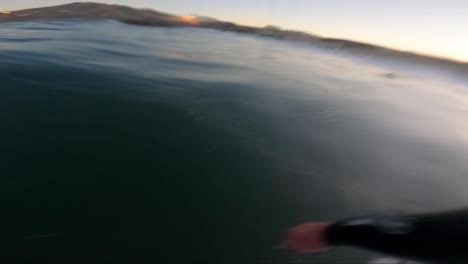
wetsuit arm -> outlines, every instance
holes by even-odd
[[[326,232],[327,241],[332,245],[337,246],[355,246],[395,256],[420,260],[439,262],[453,259],[464,261],[468,259],[468,211],[458,211],[449,213],[405,216],[375,216],[349,219],[337,222],[329,227]]]

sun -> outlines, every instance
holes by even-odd
[[[198,17],[191,15],[183,15],[179,17],[181,21],[182,21],[188,24],[192,25],[196,25],[200,22],[199,21]]]

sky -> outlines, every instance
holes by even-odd
[[[125,0],[96,0],[93,2],[111,3],[139,7],[143,7],[176,14],[194,14],[208,16],[223,20],[254,26],[275,25],[285,28],[304,31],[326,37],[341,38],[359,41],[397,49],[450,58],[468,62],[468,0],[394,0],[390,1],[382,0]],[[0,2],[0,9],[6,11],[76,2],[64,0],[13,0]]]

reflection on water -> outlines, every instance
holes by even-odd
[[[2,81],[0,92],[0,161],[0,208],[2,212],[0,245],[12,260],[108,261],[126,263],[151,263],[162,260],[199,260],[219,262],[276,263],[294,261],[296,257],[273,250],[288,226],[307,220],[332,220],[353,215],[383,212],[416,212],[465,207],[468,166],[466,162],[468,132],[466,83],[427,71],[421,65],[368,63],[305,45],[245,35],[208,30],[135,27],[112,22],[5,23],[0,30],[0,66]],[[313,262],[360,261],[373,258],[366,253],[349,249],[339,249],[301,258]],[[390,72],[395,78],[385,78]]]

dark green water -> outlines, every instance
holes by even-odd
[[[358,61],[304,45],[209,30],[135,27],[112,22],[45,22],[3,24],[0,28],[0,256],[8,262],[113,263],[191,263],[197,261],[224,263],[291,263],[299,257],[275,250],[287,228],[303,221],[330,220],[370,213],[417,212],[460,207],[466,204],[467,168],[465,160],[468,132],[465,119],[465,84],[405,70],[398,71],[398,66]],[[361,251],[337,249],[324,253],[299,258],[311,263],[354,263],[368,260],[373,256]],[[388,71],[395,72],[402,78],[388,80],[381,76]]]

